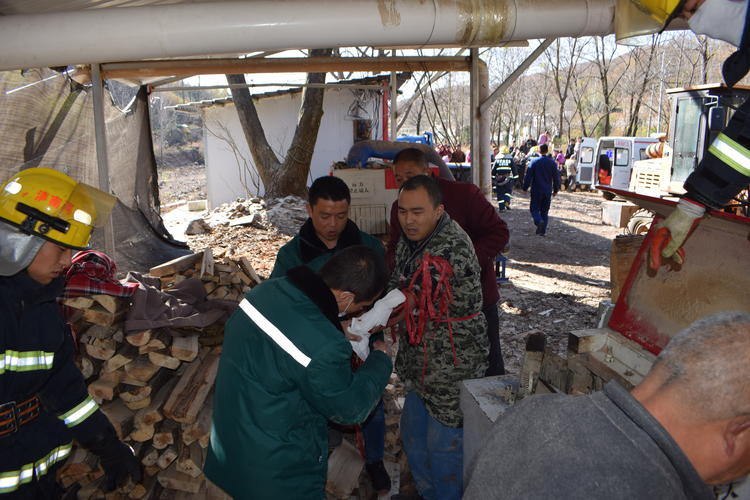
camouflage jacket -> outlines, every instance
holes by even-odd
[[[417,345],[410,344],[407,335],[401,336],[396,363],[396,372],[405,385],[406,393],[412,390],[417,393],[430,415],[445,426],[456,428],[463,426],[463,417],[459,403],[459,388],[458,383],[462,380],[482,377],[487,367],[488,344],[486,319],[482,313],[482,292],[480,280],[480,269],[472,243],[467,234],[445,213],[428,239],[418,246],[407,240],[403,233],[396,247],[396,264],[388,289],[408,287],[414,274],[418,270],[417,259],[421,262],[425,254],[446,259],[453,267],[453,275],[449,280],[453,300],[448,309],[449,318],[460,318],[480,312],[472,319],[452,321],[451,325],[458,366],[455,361],[447,322],[426,319],[425,340]],[[430,265],[430,272],[434,291],[440,273]],[[414,316],[418,327],[424,316],[418,311]],[[421,288],[421,275],[415,283],[415,289]]]

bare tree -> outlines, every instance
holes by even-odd
[[[570,39],[571,38],[562,39],[558,38],[553,45],[544,52],[549,65],[554,86],[559,103],[559,110],[558,129],[562,135],[564,128],[564,111],[566,102],[568,98],[570,86],[582,55],[582,50],[586,44],[586,40],[580,40],[576,38]]]
[[[652,43],[648,48],[638,47],[630,52],[631,57],[634,61],[635,71],[631,72],[641,81],[632,82],[635,84],[633,88],[634,92],[630,92],[630,101],[629,120],[624,135],[627,136],[636,136],[639,122],[641,107],[649,84],[652,78],[651,68],[657,45],[657,37],[652,35]]]
[[[302,102],[296,128],[291,145],[283,162],[280,162],[267,140],[251,96],[247,88],[237,88],[233,90],[233,99],[247,142],[265,188],[265,196],[271,198],[281,197],[291,194],[304,197],[313,153],[323,112],[324,89],[305,87],[302,94]],[[308,84],[325,82],[325,73],[309,73],[306,80]],[[309,51],[309,57],[326,57],[331,55],[333,49],[314,49]],[[229,84],[246,84],[244,75],[226,75]]]

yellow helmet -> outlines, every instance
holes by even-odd
[[[68,176],[58,171],[45,168],[32,168],[19,172],[4,184],[0,190],[0,219],[19,228],[24,233],[40,237],[66,247],[78,250],[90,249],[90,235],[94,226],[101,227],[106,223],[116,201],[116,197],[82,183],[78,183]]]
[[[499,151],[500,151],[501,154],[508,154],[510,151],[508,146],[504,145],[502,146],[501,146]]]
[[[646,42],[641,37],[662,32],[675,16],[680,13],[686,0],[617,0],[616,19],[616,35],[617,43],[627,45],[642,45]]]

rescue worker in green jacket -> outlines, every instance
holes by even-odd
[[[750,121],[747,117],[750,112],[750,100],[743,103],[733,114],[726,128],[717,136],[700,162],[684,183],[686,194],[681,198],[672,214],[660,223],[654,236],[649,254],[649,262],[652,268],[659,268],[663,258],[671,258],[682,265],[684,261],[684,252],[681,247],[692,230],[708,210],[720,210],[750,184]],[[739,48],[724,61],[722,72],[726,85],[732,87],[750,72],[750,11],[747,0],[618,0],[616,29],[618,43],[637,44],[644,36],[663,31],[674,17],[684,17],[693,32],[725,41]]]
[[[76,346],[70,326],[65,323],[56,299],[62,293],[65,282],[64,269],[71,264],[72,250],[90,249],[90,234],[94,226],[104,225],[117,198],[89,186],[78,183],[63,173],[48,168],[31,168],[17,173],[0,188],[0,498],[27,499],[60,499],[62,488],[56,482],[56,472],[65,462],[72,450],[73,440],[99,457],[105,473],[105,486],[111,488],[119,484],[130,474],[135,483],[141,479],[140,464],[130,448],[119,440],[111,423],[89,394],[81,373],[72,359]]]
[[[511,209],[511,203],[513,186],[518,176],[516,166],[508,146],[502,145],[499,151],[500,155],[495,161],[492,170],[492,175],[495,185],[498,204],[498,211],[503,212],[507,209]]]
[[[327,420],[349,425],[362,422],[374,409],[391,375],[390,343],[378,341],[364,362],[354,373],[351,369],[352,346],[344,335],[339,314],[357,311],[375,301],[384,290],[388,280],[388,267],[374,249],[359,245],[346,248],[330,258],[317,272],[304,265],[290,269],[283,278],[267,280],[252,289],[226,324],[223,350],[218,369],[210,439],[204,472],[208,478],[236,499],[319,500],[324,499],[328,457]]]
[[[277,255],[271,278],[284,277],[289,269],[304,264],[316,272],[332,256],[344,249],[356,245],[364,245],[375,250],[384,259],[385,252],[379,240],[359,229],[355,223],[348,218],[351,197],[349,188],[342,179],[334,176],[324,176],[315,180],[310,187],[307,208],[309,217],[296,236],[280,249]],[[362,434],[365,450],[366,470],[371,479],[373,490],[378,493],[387,493],[391,488],[391,481],[383,463],[383,458],[385,439],[385,415],[382,397],[373,412],[361,425]],[[383,339],[383,333],[378,333],[371,336],[370,344]],[[336,426],[332,425],[330,430],[337,435],[340,441],[341,435]]]

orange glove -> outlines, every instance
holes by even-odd
[[[705,211],[704,206],[683,198],[679,202],[672,214],[660,223],[651,245],[649,256],[649,266],[656,270],[661,264],[661,258],[673,258],[678,264],[683,264],[685,254],[682,247],[687,237],[695,227]]]

